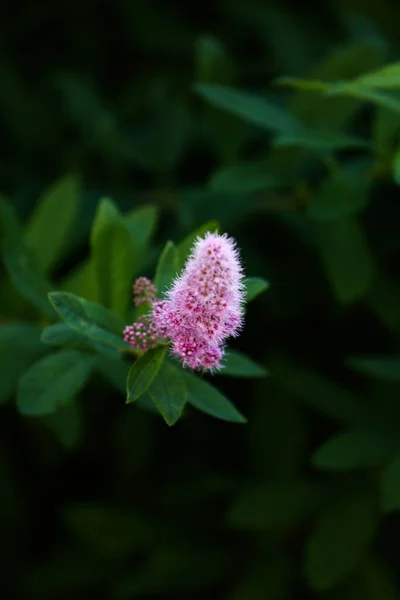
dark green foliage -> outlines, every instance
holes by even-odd
[[[33,3],[23,0],[6,8],[0,29],[0,131],[2,154],[0,173],[0,506],[2,596],[7,600],[77,600],[400,600],[399,518],[400,502],[400,192],[400,5],[390,0],[297,3],[272,0],[234,0],[196,4],[167,0]],[[245,330],[227,344],[223,370],[211,376],[182,369],[164,346],[141,355],[123,340],[122,330],[150,307],[133,307],[131,289],[136,276],[148,276],[163,294],[183,266],[197,237],[216,230],[236,238],[246,273]]]

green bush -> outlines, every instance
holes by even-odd
[[[306,4],[299,10],[294,4],[243,0],[198,6],[152,0],[120,1],[97,8],[91,2],[20,4],[3,24],[0,57],[2,162],[0,212],[0,441],[0,516],[5,598],[53,599],[214,598],[230,600],[338,599],[395,600],[399,595],[400,419],[398,400],[400,377],[400,313],[399,254],[400,115],[399,8],[389,1]],[[164,291],[183,266],[196,235],[217,229],[237,239],[245,267],[247,296],[244,332],[228,346],[225,368],[215,375],[192,373],[175,364],[164,346],[139,355],[123,340],[122,329],[140,314],[130,300],[134,277],[147,275]]]

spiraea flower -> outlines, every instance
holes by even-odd
[[[243,325],[244,300],[243,271],[235,241],[227,236],[215,233],[196,240],[183,271],[175,280],[163,299],[156,299],[157,290],[150,280],[144,277],[137,278],[133,286],[134,302],[137,307],[146,302],[151,304],[150,311],[124,330],[124,339],[135,349],[143,352],[162,343],[169,343],[172,354],[182,361],[183,366],[204,371],[211,371],[221,368],[226,340],[230,337],[238,335]]]
[[[243,272],[235,242],[226,235],[219,235],[215,233],[197,239],[182,273],[173,283],[164,300],[153,304],[153,319],[159,334],[170,340],[172,353],[182,360],[183,365],[195,369],[213,370],[220,368],[226,339],[239,333],[243,324],[243,305],[244,301]]]

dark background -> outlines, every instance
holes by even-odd
[[[395,578],[400,568],[398,548],[399,522],[396,514],[381,519],[370,550],[361,553],[355,568],[327,591],[313,590],[303,569],[304,550],[322,505],[377,480],[379,468],[332,472],[315,469],[310,460],[315,449],[341,428],[340,407],[355,396],[373,405],[375,412],[398,401],[398,384],[374,381],[354,373],[344,365],[347,356],[397,352],[400,317],[398,282],[400,197],[390,169],[397,144],[397,120],[388,129],[385,150],[374,155],[358,150],[341,150],[334,155],[341,168],[355,165],[368,175],[368,203],[358,216],[374,261],[374,274],[363,292],[345,301],[337,297],[303,205],[327,174],[323,160],[304,149],[272,150],[270,134],[208,105],[192,89],[196,81],[226,84],[258,92],[280,106],[292,106],[292,92],[272,84],[280,76],[310,77],[317,65],[343,52],[329,79],[345,79],[373,69],[400,56],[400,5],[386,0],[305,3],[234,0],[199,3],[145,0],[7,2],[0,25],[0,190],[11,201],[24,223],[44,189],[66,173],[77,172],[83,181],[80,213],[69,255],[53,273],[54,282],[71,272],[87,256],[88,233],[99,197],[110,196],[124,211],[145,203],[158,205],[160,213],[154,248],[158,251],[169,237],[177,241],[207,220],[216,219],[241,247],[247,273],[268,278],[271,288],[249,306],[244,333],[232,345],[268,367],[272,375],[266,380],[215,378],[214,382],[248,418],[248,425],[228,424],[189,409],[177,425],[168,429],[159,417],[131,405],[104,380],[93,378],[79,399],[84,414],[83,428],[72,444],[64,444],[40,421],[19,416],[12,398],[0,408],[0,476],[1,586],[4,598],[85,599],[173,598],[245,600],[315,598],[389,600],[397,598]],[[215,170],[240,160],[275,160],[283,183],[272,190],[221,194],[207,185]],[[377,108],[364,104],[337,121],[321,103],[309,113],[321,110],[320,126],[376,140]],[[0,318],[3,323],[14,320],[2,286]],[[303,485],[318,488],[318,500],[304,501]],[[342,261],[352,260],[351,242],[342,249]],[[19,319],[28,321],[32,314],[21,309]],[[2,267],[2,285],[7,286],[7,275]]]

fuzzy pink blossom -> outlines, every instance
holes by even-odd
[[[180,358],[184,366],[194,369],[214,370],[220,368],[224,350],[224,343],[228,337],[238,335],[243,325],[243,306],[244,302],[243,271],[235,241],[227,235],[208,234],[203,238],[197,239],[182,273],[174,282],[166,294],[166,299],[154,303],[152,317],[159,334],[170,340],[173,354]]]
[[[153,303],[156,298],[156,288],[152,282],[148,278],[144,277],[140,277],[134,282],[133,289],[134,302],[137,307],[144,303]]]

